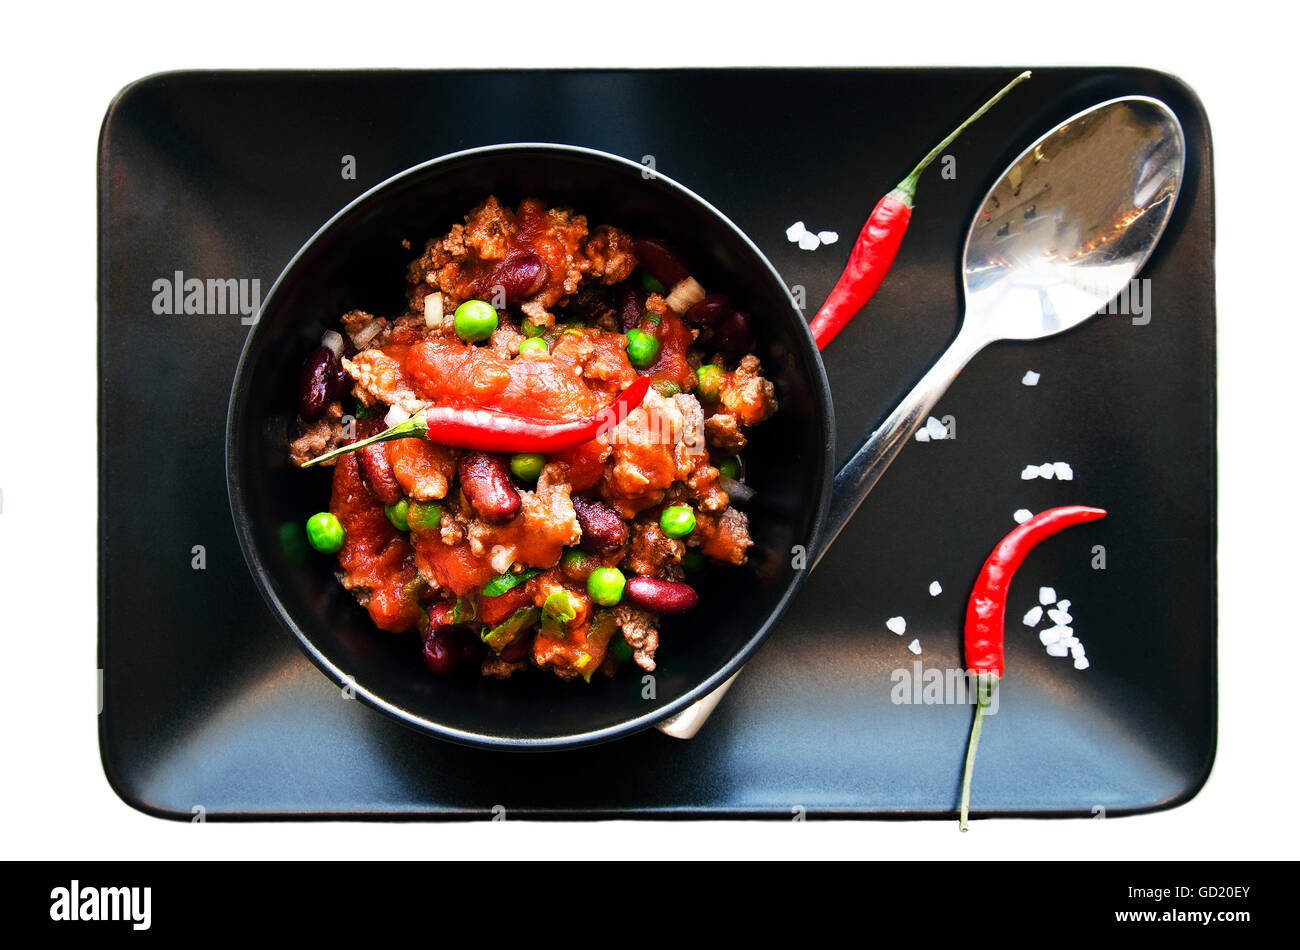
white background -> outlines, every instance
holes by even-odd
[[[1182,76],[1203,98],[1214,136],[1218,229],[1221,712],[1217,762],[1207,786],[1193,802],[1171,812],[1119,820],[981,822],[966,836],[949,823],[616,823],[581,837],[585,857],[1297,857],[1296,606],[1295,416],[1297,160],[1294,20],[1276,21],[1283,4],[1055,3],[1000,5],[942,2],[734,4],[715,12],[703,3],[548,4],[314,3],[280,13],[267,3],[226,2],[191,8],[178,4],[9,5],[3,39],[2,271],[0,397],[7,418],[0,446],[0,664],[1,669],[0,856],[58,858],[171,857],[430,857],[576,854],[565,826],[519,823],[433,824],[188,825],[147,818],[117,800],[99,768],[95,713],[95,167],[98,127],[109,101],[124,84],[154,71],[198,67],[351,67],[779,65],[1129,65],[1161,68]],[[835,143],[808,142],[810,160]]]

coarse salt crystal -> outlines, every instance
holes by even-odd
[[[918,442],[930,442],[930,434],[926,428],[923,427],[917,431],[915,437]]]
[[[1085,656],[1081,656],[1074,659],[1074,668],[1077,670],[1087,670],[1091,664]]]
[[[806,232],[798,238],[797,244],[801,249],[810,251],[816,249],[820,246],[820,242],[816,234]]]
[[[1057,625],[1068,625],[1072,620],[1072,616],[1065,610],[1057,608],[1047,610],[1048,615]]]
[[[838,233],[834,231],[825,230],[817,232],[817,236],[822,245],[830,245],[836,243],[839,238]]]
[[[1045,606],[1055,604],[1057,601],[1055,589],[1051,587],[1044,586],[1039,588],[1039,603]]]
[[[1056,628],[1045,628],[1039,632],[1040,642],[1045,646],[1058,642],[1060,635],[1056,632]]]
[[[1082,645],[1080,640],[1077,637],[1070,635],[1061,638],[1061,642],[1066,646],[1072,649],[1082,649]],[[1070,628],[1058,628],[1067,632]]]
[[[918,639],[914,639],[908,646],[908,650],[915,655],[921,655],[922,649]]]
[[[1076,638],[1075,642],[1067,645],[1070,649],[1071,653],[1076,659],[1085,655],[1085,651],[1083,646]]]
[[[1022,471],[1020,476],[1022,480],[1031,480],[1038,477],[1039,471],[1038,466],[1032,465],[1027,465]]]
[[[1021,508],[1014,512],[1013,517],[1017,523],[1022,524],[1034,516],[1028,509]]]
[[[903,635],[906,630],[906,621],[904,617],[900,616],[895,616],[887,620],[885,625],[889,630],[897,635]]]
[[[1068,463],[1062,462],[1055,462],[1053,465],[1054,472],[1057,479],[1065,481],[1073,480],[1074,474],[1072,468]]]
[[[1038,467],[1038,474],[1040,478],[1047,479],[1052,479],[1055,475],[1055,468],[1053,463],[1044,463]]]
[[[1034,606],[1024,615],[1023,620],[1024,625],[1031,627],[1036,626],[1041,619],[1044,609],[1040,606]]]
[[[1028,386],[1036,386],[1040,379],[1040,374],[1031,370],[1026,372],[1022,380],[1023,385]]]
[[[1069,612],[1068,611],[1070,608],[1072,602],[1068,599],[1062,599],[1056,605],[1058,609]]]
[[[925,428],[929,433],[931,440],[942,440],[947,438],[948,434],[947,427],[937,418],[932,416],[927,419]]]
[[[804,235],[808,233],[805,225],[803,221],[799,220],[787,228],[785,233],[787,238],[790,242],[798,242]]]
[[[1045,628],[1051,635],[1051,639],[1056,642],[1063,642],[1067,646],[1069,645],[1068,641],[1072,638],[1072,631],[1069,627],[1056,626]]]
[[[939,596],[942,592],[942,587],[939,581],[935,580],[929,584],[929,592],[932,597]]]
[[[1046,646],[1046,653],[1051,656],[1058,657],[1065,657],[1068,653],[1068,648],[1063,644],[1059,642],[1055,642]]]

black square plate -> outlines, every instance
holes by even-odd
[[[99,187],[100,665],[103,670],[102,759],[113,788],[134,807],[168,817],[491,817],[498,805],[513,817],[842,816],[949,816],[955,808],[970,708],[898,701],[897,676],[959,666],[964,599],[984,557],[1018,510],[1081,502],[1109,508],[1110,516],[1036,552],[1013,585],[1002,706],[986,727],[973,800],[979,814],[1053,816],[1142,812],[1187,801],[1207,778],[1215,748],[1215,384],[1212,173],[1208,123],[1194,94],[1172,77],[1135,69],[1042,69],[953,146],[955,177],[927,173],[898,263],[874,301],[824,354],[837,408],[838,443],[846,456],[947,343],[961,310],[958,258],[970,216],[993,178],[1026,143],[1075,111],[1118,94],[1143,93],[1166,100],[1185,125],[1188,171],[1173,220],[1148,268],[1142,315],[1110,314],[1043,343],[997,345],[976,358],[938,408],[955,423],[955,439],[907,447],[700,735],[684,743],[652,731],[592,749],[536,754],[490,752],[454,746],[413,732],[343,696],[308,662],[266,609],[242,561],[225,496],[223,429],[231,377],[247,329],[239,315],[155,314],[156,281],[183,276],[259,280],[263,292],[314,229],[363,190],[422,160],[471,146],[519,140],[579,144],[654,163],[730,215],[814,307],[831,287],[865,215],[945,130],[1015,71],[933,70],[185,73],[154,76],[129,87],[110,109],[101,139]],[[1044,584],[1066,597],[1092,666],[1084,672],[1049,656],[1019,618]],[[809,252],[786,241],[785,229],[795,221],[841,234],[839,243]],[[1073,465],[1074,481],[1020,480],[1024,465],[1061,460]],[[903,638],[884,628],[895,614],[908,618]],[[1105,570],[1093,569],[1094,545],[1105,547]],[[1027,369],[1042,374],[1037,387],[1021,385]]]

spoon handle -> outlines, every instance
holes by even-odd
[[[809,571],[816,566],[890,464],[924,422],[938,401],[970,359],[989,341],[967,328],[972,324],[966,324],[947,349],[883,422],[861,445],[835,477],[830,508],[820,537],[810,559]],[[657,725],[658,731],[675,738],[689,739],[694,737],[739,675],[739,670],[723,684],[681,712]]]
[[[964,327],[948,348],[877,428],[861,445],[835,476],[830,507],[817,545],[810,559],[810,569],[815,567],[856,512],[868,494],[902,449],[926,421],[936,404],[971,358],[985,346],[987,341]]]

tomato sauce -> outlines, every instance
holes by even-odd
[[[344,547],[337,554],[348,588],[366,587],[372,592],[367,607],[373,622],[381,629],[397,633],[412,629],[419,621],[420,609],[412,583],[417,576],[410,545],[402,534],[388,521],[383,506],[366,487],[362,479],[356,457],[350,454],[341,458],[335,467],[330,510],[339,520],[345,531]]]

